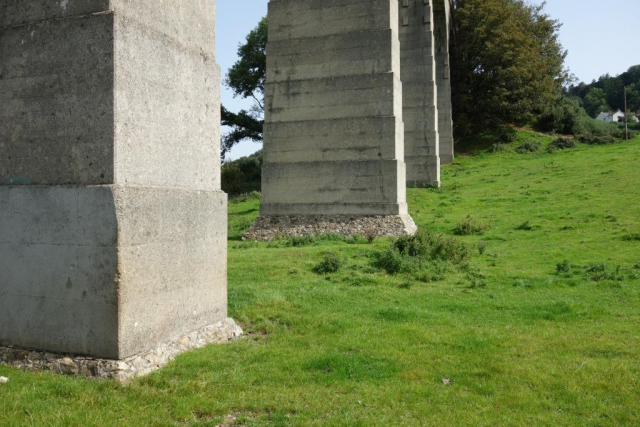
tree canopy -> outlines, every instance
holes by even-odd
[[[544,13],[544,4],[537,6],[530,5],[523,0],[456,0],[454,11],[454,41],[451,54],[452,72],[452,91],[454,111],[454,121],[457,133],[463,135],[509,123],[516,123],[531,119],[557,101],[562,92],[562,88],[568,77],[564,64],[566,53],[558,39],[558,34],[561,24]]]
[[[606,74],[595,80],[591,84],[581,83],[574,85],[569,88],[569,93],[581,99],[586,110],[593,117],[597,116],[600,112],[614,110],[624,110],[624,89],[626,86],[627,92],[627,111],[640,112],[640,65],[636,65],[631,67],[625,72],[617,76],[613,76]],[[595,106],[594,103],[599,105]]]
[[[222,105],[221,117],[223,126],[228,126],[232,129],[222,137],[222,155],[223,159],[230,149],[240,141],[247,139],[257,142],[261,142],[263,137],[264,93],[264,88],[266,77],[267,19],[263,18],[254,30],[250,32],[245,42],[238,47],[238,61],[229,69],[225,84],[234,91],[234,96],[253,100],[253,106],[249,111],[243,110],[237,113],[231,112]]]

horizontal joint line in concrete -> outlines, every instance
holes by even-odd
[[[358,116],[337,118],[323,119],[318,119],[310,120],[312,119],[300,120],[269,120],[265,121],[265,124],[276,123],[280,124],[285,123],[304,123],[321,122],[352,121],[356,121],[362,119],[375,119],[398,118],[398,116],[394,115],[374,115],[372,116]]]
[[[51,19],[39,20],[31,21],[4,27],[0,27],[3,30],[7,29],[18,28],[27,26],[37,25],[62,21],[86,19],[96,16],[114,14],[114,12],[110,10],[103,11],[84,14],[68,16],[63,16]]]
[[[25,297],[27,298],[42,299],[47,299],[63,301],[67,301],[84,302],[85,300],[74,298],[65,298],[49,296],[28,295],[24,294],[13,294],[2,292],[0,296]],[[105,302],[102,304],[115,306],[118,304],[115,302],[113,303]]]
[[[305,161],[279,161],[281,162],[269,161],[267,166],[273,165],[296,164],[294,165],[315,164],[324,163],[328,164],[345,163],[364,163],[387,162],[394,162],[400,160],[396,158],[378,158],[374,159],[354,160],[345,159],[347,160],[327,160]],[[379,175],[374,175],[375,177],[379,177]],[[364,178],[364,175],[360,176]]]
[[[351,74],[339,75],[327,77],[317,77],[297,79],[290,79],[278,81],[271,82],[267,82],[264,86],[277,85],[284,85],[288,83],[295,82],[315,81],[347,79],[356,77],[360,77],[365,76],[365,77],[380,76],[394,74],[399,74],[398,72],[390,70],[391,71],[373,73]]]
[[[12,188],[21,189],[30,188],[41,189],[60,188],[73,189],[100,188],[123,189],[139,189],[162,190],[177,190],[195,192],[215,193],[226,194],[224,191],[215,189],[207,189],[187,187],[156,186],[148,185],[140,185],[130,184],[115,183],[111,184],[93,185],[71,184],[60,184],[50,185],[44,184],[22,185],[6,185],[0,184],[0,188]]]
[[[287,44],[291,44],[292,41],[303,40],[314,40],[330,38],[334,38],[344,36],[350,36],[356,34],[383,32],[392,31],[390,27],[388,28],[384,28],[369,30],[357,30],[340,33],[330,34],[318,36],[313,36],[292,38],[278,39],[267,43],[279,44],[277,43]]]

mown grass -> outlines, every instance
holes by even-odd
[[[414,220],[423,228],[448,235],[470,216],[487,226],[483,233],[455,237],[476,248],[467,268],[452,268],[429,281],[420,280],[416,272],[389,274],[374,265],[374,253],[389,249],[390,239],[349,242],[326,238],[297,245],[240,242],[241,234],[259,212],[257,199],[230,204],[229,313],[244,325],[248,336],[238,343],[209,347],[183,355],[165,369],[125,386],[0,367],[0,374],[11,379],[0,387],[0,425],[214,426],[219,424],[257,426],[317,425],[321,426],[514,425],[621,426],[640,425],[640,241],[631,237],[640,233],[640,137],[632,142],[609,146],[583,146],[553,153],[504,153],[460,158],[443,170],[443,189],[411,189],[407,195]],[[338,272],[321,275],[313,271],[330,253],[341,259]],[[517,229],[526,222],[531,228]]]

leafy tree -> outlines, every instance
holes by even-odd
[[[627,91],[627,105],[628,111],[640,112],[640,77],[638,82],[632,84],[628,86]]]
[[[606,74],[595,80],[590,84],[580,83],[569,88],[569,93],[582,99],[586,109],[594,105],[596,98],[601,99],[602,92],[604,95],[604,99],[610,110],[624,110],[624,87],[627,87],[627,106],[629,110],[634,111],[640,110],[640,65],[636,65],[631,67],[625,72],[617,76],[613,76]],[[593,90],[598,89],[598,91]]]
[[[557,100],[568,77],[564,64],[566,53],[558,40],[559,22],[543,13],[544,5],[534,6],[522,0],[456,0],[454,12],[454,43],[452,47],[452,83],[454,115],[457,133],[464,135],[490,127],[528,120]]]
[[[584,107],[587,112],[590,116],[594,118],[602,112],[605,112],[611,110],[611,107],[607,104],[605,91],[602,89],[594,87],[589,90],[586,95],[583,102]]]
[[[615,110],[620,109],[621,111],[624,107],[624,84],[621,78],[617,77],[612,77],[608,75],[601,77],[601,83],[606,96],[607,103]]]
[[[266,75],[267,19],[263,18],[256,28],[249,33],[244,44],[240,45],[238,49],[239,60],[233,65],[227,75],[225,84],[234,91],[234,97],[253,100],[253,106],[249,111],[245,110],[235,113],[228,110],[223,106],[221,114],[223,126],[229,126],[232,130],[222,137],[222,155],[223,159],[230,149],[236,144],[246,139],[256,142],[261,142],[263,137],[264,95],[264,90]]]

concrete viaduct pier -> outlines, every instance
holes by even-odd
[[[396,236],[414,233],[416,228],[407,210],[405,186],[440,186],[440,161],[449,162],[453,160],[453,146],[448,62],[449,0],[271,0],[269,4],[269,41],[268,45],[264,155],[261,214],[244,238],[255,240],[268,240],[278,236],[326,233]]]
[[[0,361],[61,372],[124,378],[149,372],[183,350],[236,335],[241,332],[227,316],[226,268],[227,230],[227,197],[220,189],[219,118],[219,69],[215,62],[215,0],[183,0],[172,2],[114,0],[16,1],[0,1],[0,347]],[[59,354],[83,355],[87,358],[64,357]]]

